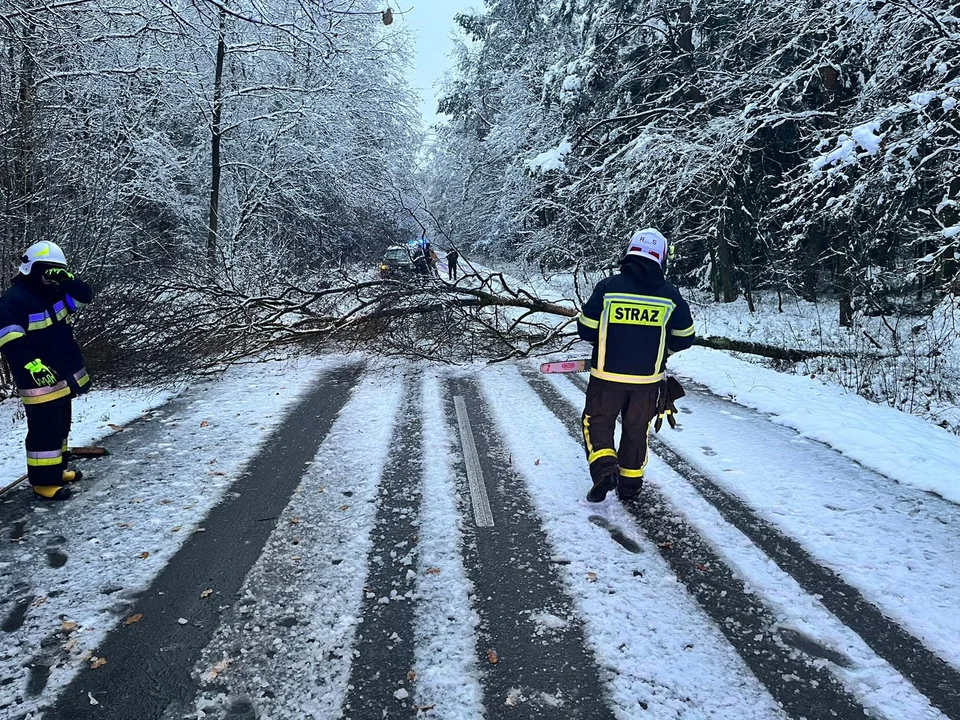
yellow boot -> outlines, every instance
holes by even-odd
[[[58,485],[51,485],[47,486],[32,486],[34,494],[40,498],[46,500],[64,500],[70,497],[72,494],[69,488]]]
[[[62,479],[64,483],[70,482],[74,482],[78,481],[82,479],[83,475],[82,471],[72,470],[65,470],[62,474]]]

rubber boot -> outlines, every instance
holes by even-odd
[[[609,473],[603,475],[596,481],[586,497],[588,502],[597,503],[602,502],[606,497],[607,493],[617,487],[619,476],[616,471]]]
[[[32,486],[34,494],[37,498],[44,500],[65,500],[71,497],[72,493],[70,489],[61,485],[49,485],[45,486]]]
[[[62,476],[63,482],[67,483],[72,482],[76,482],[80,481],[83,477],[82,471],[69,469],[62,472]]]
[[[622,478],[616,488],[617,495],[620,500],[626,502],[636,500],[640,495],[643,484],[642,478],[638,481],[631,479],[630,484],[626,484]]]

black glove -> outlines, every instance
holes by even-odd
[[[665,378],[660,384],[657,402],[657,418],[654,425],[655,432],[659,432],[662,426],[665,416],[672,430],[676,428],[677,422],[675,417],[678,411],[675,405],[675,401],[685,396],[685,392],[681,384],[674,377],[670,376]]]

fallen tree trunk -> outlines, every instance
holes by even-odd
[[[882,359],[893,355],[880,353],[868,353],[825,349],[817,350],[805,350],[786,348],[716,336],[702,337],[697,336],[694,340],[694,345],[720,350],[737,352],[790,362],[797,362],[822,357],[860,358]]]
[[[737,352],[790,362],[797,362],[822,357],[840,357],[844,358],[863,357],[874,359],[882,359],[892,355],[881,353],[868,353],[825,349],[817,350],[805,350],[790,348],[783,348],[762,343],[750,342],[719,336],[710,336],[706,337],[696,336],[694,340],[694,345],[719,350]],[[579,312],[550,302],[550,308],[544,311],[568,317],[576,317]]]

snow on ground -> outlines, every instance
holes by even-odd
[[[909,489],[903,489],[782,428],[773,428],[764,418],[696,392],[679,402],[681,431],[662,430],[659,437],[728,491],[742,498],[770,523],[801,542],[818,561],[824,563],[943,657],[960,666],[960,654],[953,640],[960,632],[955,607],[960,587],[960,543],[952,529],[960,525],[960,511],[943,501]],[[655,483],[677,509],[775,611],[780,627],[794,629],[849,658],[852,666],[830,668],[849,690],[885,718],[940,718],[921,694],[872,650],[730,524],[689,483],[653,454],[647,468],[647,482]],[[550,378],[575,413],[583,406],[583,392],[564,377]]]
[[[445,415],[438,378],[427,375],[423,383],[424,421],[424,481],[418,576],[416,626],[416,705],[423,707],[436,706],[429,715],[440,720],[468,720],[483,716],[482,693],[476,661],[475,629],[480,620],[469,599],[474,591],[463,566],[461,520],[457,505],[452,459],[458,452]]]
[[[670,365],[673,372],[692,379],[719,395],[731,397],[735,402],[770,414],[774,422],[795,429],[803,436],[826,444],[868,468],[904,484],[933,492],[954,502],[960,503],[960,437],[948,433],[915,416],[870,402],[839,387],[805,377],[782,374],[743,361],[721,352],[696,347],[671,357]]]
[[[380,372],[366,374],[337,418],[258,559],[241,588],[236,615],[220,627],[194,670],[206,685],[197,700],[197,718],[218,717],[238,698],[252,702],[263,720],[300,717],[336,718],[347,691],[354,635],[359,622],[379,486],[405,385],[399,372]],[[381,598],[387,602],[410,602],[407,598]]]
[[[91,392],[73,400],[73,422],[70,440],[72,446],[91,445],[116,432],[115,427],[122,427],[146,413],[169,402],[176,394],[175,390],[146,388],[99,389],[95,386]],[[8,484],[24,473],[26,469],[23,441],[27,432],[27,426],[22,405],[17,397],[0,402],[0,486]]]
[[[915,687],[884,660],[877,656],[863,640],[802,589],[797,582],[774,563],[745,536],[725,521],[717,510],[704,499],[697,490],[658,458],[652,457],[647,469],[650,478],[682,514],[736,571],[749,589],[760,594],[777,619],[777,627],[795,631],[847,659],[850,666],[835,662],[828,667],[847,689],[880,717],[926,720],[943,717]]]
[[[698,334],[702,336],[714,335],[786,348],[809,350],[826,354],[791,366],[789,371],[831,381],[877,402],[915,414],[960,434],[960,398],[956,395],[960,382],[960,299],[948,297],[927,317],[893,311],[886,317],[855,316],[853,327],[845,328],[839,325],[839,310],[837,302],[812,303],[793,297],[783,297],[782,305],[775,294],[757,293],[756,312],[750,313],[744,298],[732,303],[717,304],[701,292],[689,293]],[[771,364],[755,356],[744,355],[744,359]]]
[[[524,380],[515,367],[485,370],[481,389],[501,432],[515,469],[524,478],[552,546],[559,555],[571,562],[566,567],[570,593],[584,622],[587,642],[597,659],[619,718],[633,718],[639,702],[649,709],[650,717],[667,718],[689,717],[772,720],[783,714],[713,623],[686,592],[654,545],[636,529],[631,533],[643,549],[639,555],[623,552],[611,539],[608,532],[590,523],[589,516],[601,512],[583,499],[588,485],[582,448]],[[626,529],[634,523],[621,506],[610,502],[602,510],[609,521]],[[689,715],[691,707],[697,708],[697,715]]]
[[[6,635],[0,654],[0,675],[13,681],[0,687],[0,709],[11,705],[22,694],[27,675],[23,661],[65,622],[77,623],[70,635],[68,663],[53,667],[45,692],[15,706],[20,713],[47,702],[72,678],[80,663],[92,653],[116,621],[117,610],[151,582],[184,541],[222,497],[242,468],[285,415],[286,410],[314,386],[309,380],[321,372],[343,365],[348,360],[342,356],[287,363],[273,363],[233,367],[221,380],[195,385],[188,394],[153,412],[161,426],[141,428],[109,458],[81,464],[86,474],[103,479],[88,485],[86,479],[69,503],[35,503],[26,485],[2,498],[4,502],[22,503],[28,523],[24,540],[0,547],[0,598],[37,597],[22,627]],[[45,556],[49,545],[70,557],[63,567],[50,567]],[[139,415],[140,407],[135,404],[110,418],[120,420]],[[107,409],[94,411],[85,422],[93,423],[90,438]],[[110,407],[98,392],[92,392],[91,407]],[[17,447],[20,441],[13,427],[4,445]]]

